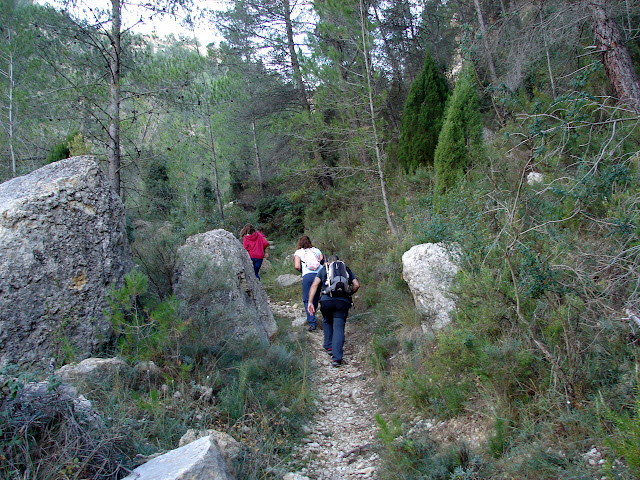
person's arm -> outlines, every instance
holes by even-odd
[[[307,307],[307,311],[308,311],[310,315],[314,315],[315,311],[314,305],[313,304],[313,300],[315,297],[316,292],[318,288],[321,283],[321,280],[317,275],[309,290],[309,299]]]
[[[358,280],[356,279],[352,280],[351,291],[352,294],[356,292],[360,287],[360,284]]]
[[[301,272],[302,270],[301,264],[300,257],[296,255],[294,255],[294,267],[296,270]]]

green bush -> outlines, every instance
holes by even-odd
[[[449,89],[445,78],[439,71],[431,55],[427,53],[422,71],[416,78],[412,84],[404,106],[398,151],[398,159],[407,172],[413,172],[418,168],[433,165],[433,157],[441,127],[445,109],[445,104],[449,94]]]
[[[435,191],[440,194],[452,188],[461,181],[475,156],[478,154],[481,143],[482,124],[480,119],[477,88],[475,83],[473,68],[467,65],[457,82],[446,109],[443,124],[439,134],[437,146],[434,153]]]
[[[116,342],[116,349],[118,354],[131,359],[157,359],[171,350],[175,350],[184,324],[178,315],[178,301],[172,297],[155,305],[152,309],[146,309],[141,302],[141,298],[147,294],[147,277],[135,270],[125,275],[124,284],[121,288],[112,289],[108,298],[109,308],[109,317],[113,326]]]
[[[285,235],[290,238],[300,235],[304,232],[304,206],[300,203],[295,203],[291,201],[286,197],[281,195],[262,198],[256,205],[256,213],[259,223],[263,225],[266,230],[276,235]]]
[[[78,134],[74,131],[69,133],[65,139],[59,142],[52,146],[48,153],[45,161],[48,164],[64,159],[69,158],[71,154],[70,148],[75,136]]]

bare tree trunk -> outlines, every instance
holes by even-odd
[[[109,125],[108,168],[109,179],[112,189],[116,194],[120,195],[120,169],[121,165],[120,142],[120,104],[121,100],[120,95],[121,37],[121,7],[120,0],[112,0],[112,26],[110,39],[112,46],[109,56],[109,61],[110,75],[109,80],[110,102],[108,107]]]
[[[212,125],[211,116],[207,110],[207,115],[209,138],[209,146],[211,154],[213,171],[214,175],[214,191],[215,191],[219,214],[223,224],[225,220],[224,215],[222,200],[220,192],[218,175],[217,164],[217,157],[215,147],[215,142]]]
[[[608,5],[605,0],[588,0],[588,6],[591,16],[591,21],[595,39],[595,45],[602,54],[604,68],[617,97],[632,107],[640,115],[640,81],[634,69],[634,65],[619,27],[613,18],[609,15]]]
[[[8,51],[7,56],[0,54],[0,59],[7,64],[6,70],[0,69],[0,74],[6,78],[8,83],[8,91],[6,94],[8,103],[6,107],[7,112],[6,114],[7,124],[6,129],[8,137],[8,143],[10,155],[12,172],[12,176],[16,177],[16,162],[14,146],[15,142],[14,133],[15,120],[14,115],[14,89],[15,85],[14,74],[14,55],[12,41],[14,40],[11,28],[8,28],[5,33],[8,46]],[[4,111],[1,116],[5,116]],[[0,120],[0,124],[5,123]]]
[[[371,81],[371,70],[366,36],[365,21],[365,14],[363,0],[359,1],[360,10],[361,30],[362,36],[364,57],[368,91],[369,111],[371,118],[371,123],[374,140],[379,180],[380,180],[381,191],[386,217],[391,233],[395,236],[398,232],[391,218],[390,210],[387,196],[383,165],[382,153],[380,147],[376,125],[375,112],[373,100],[373,91]]]
[[[8,76],[9,84],[9,93],[8,100],[9,98],[8,115],[8,127],[9,145],[12,168],[12,174],[14,178],[16,175],[16,163],[14,147],[14,124],[13,109],[14,111],[13,98],[14,83],[13,72],[13,54],[11,51],[9,54]]]
[[[254,149],[255,159],[256,165],[256,169],[258,176],[258,180],[260,191],[263,191],[264,185],[262,168],[257,139],[255,119],[252,115],[251,121]]]
[[[552,91],[552,96],[555,101],[557,95],[555,82],[553,74],[548,45],[547,42],[546,32],[543,29],[543,37],[546,55],[547,63]]]
[[[491,81],[493,84],[497,84],[498,80],[494,63],[489,43],[489,38],[484,19],[480,3],[480,0],[474,0],[477,15],[480,29],[486,54],[490,75]]]
[[[299,62],[295,48],[295,41],[293,33],[293,28],[291,18],[291,10],[289,0],[283,0],[284,17],[287,37],[287,41],[291,62],[293,76],[299,95],[301,104],[307,112],[311,112],[311,107],[307,97],[306,88],[305,88]],[[318,166],[323,167],[323,171],[318,175],[317,179],[322,188],[326,189],[334,185],[331,175],[326,172],[326,167],[318,146],[317,142],[313,141],[311,146],[313,159]]]
[[[385,53],[392,67],[393,76],[396,80],[399,92],[401,96],[404,96],[404,85],[402,81],[402,75],[397,58],[392,49],[382,26],[382,23],[378,11],[377,6],[373,4],[373,8],[383,42]],[[396,116],[394,110],[391,105],[390,98],[387,96],[387,103],[389,106],[390,117],[393,123],[394,129],[395,131],[399,131],[400,127],[400,121]]]
[[[288,47],[290,56],[294,80],[300,97],[301,105],[308,111],[310,110],[310,106],[307,97],[299,62],[295,48],[295,44],[293,32],[293,28],[291,18],[291,9],[289,0],[284,0],[283,5]]]

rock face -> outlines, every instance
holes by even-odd
[[[227,467],[224,457],[213,436],[207,436],[155,458],[137,468],[122,480],[234,480],[234,477]]]
[[[120,282],[133,263],[125,232],[124,207],[119,197],[111,192],[106,179],[91,156],[69,158],[43,167],[25,176],[12,179],[0,185],[0,363],[33,363],[55,355],[64,340],[78,358],[86,358],[110,337],[111,327],[103,314],[109,287]]]
[[[414,246],[402,255],[403,271],[403,278],[407,283],[413,295],[417,310],[423,316],[426,323],[423,327],[439,329],[451,322],[450,313],[455,309],[455,303],[448,292],[453,278],[459,268],[452,260],[452,254],[441,245],[428,243]]]
[[[302,278],[301,275],[287,274],[283,274],[277,277],[276,282],[279,286],[286,287],[292,286],[302,282]]]
[[[252,263],[247,252],[239,241],[229,232],[219,229],[189,237],[179,250],[174,277],[174,294],[183,301],[186,309],[185,313],[198,321],[213,325],[213,329],[221,334],[238,339],[254,336],[264,343],[276,332],[277,328],[266,294],[260,282],[255,276]]]

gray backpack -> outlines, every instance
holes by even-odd
[[[330,296],[349,297],[351,293],[351,287],[349,283],[349,276],[345,263],[339,260],[336,260],[327,266],[327,277],[321,293]]]

